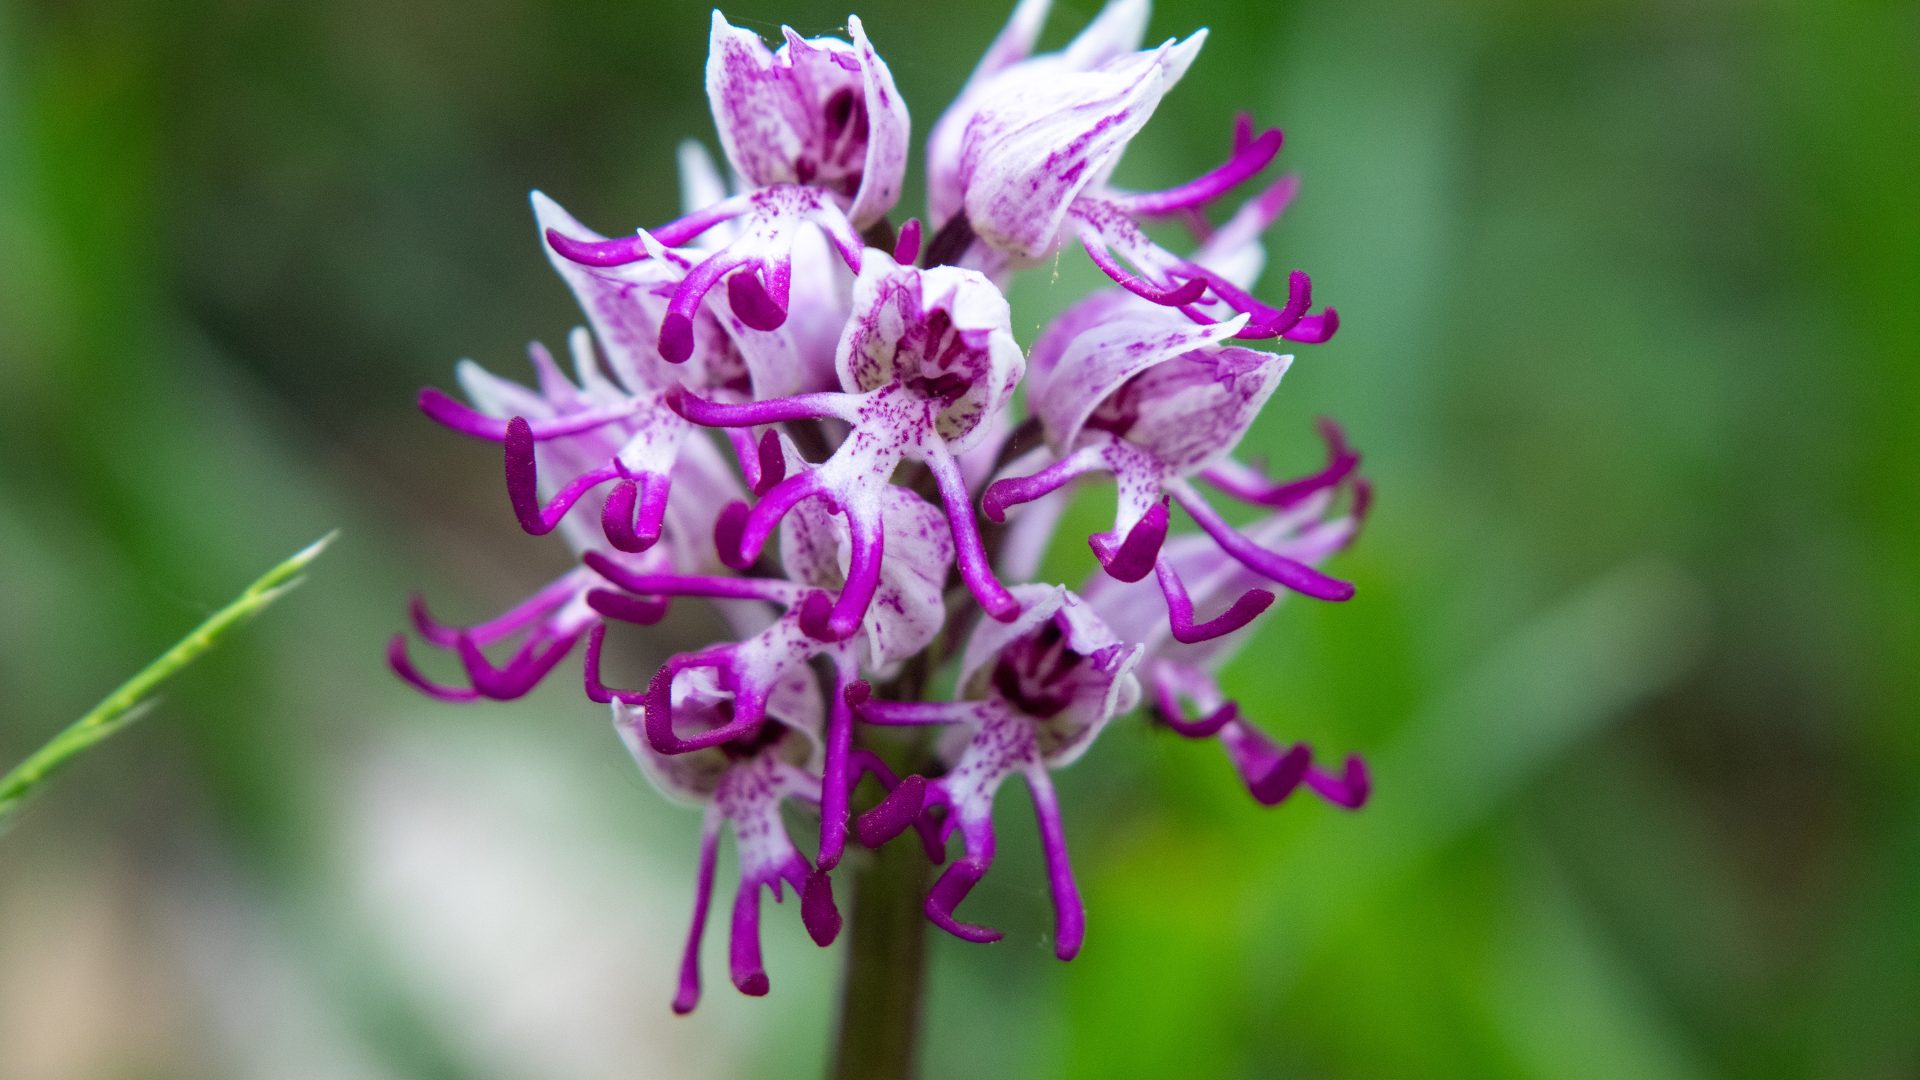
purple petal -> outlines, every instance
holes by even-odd
[[[505,480],[511,506],[522,528],[531,535],[544,535],[552,531],[578,500],[594,487],[621,477],[622,473],[616,463],[591,469],[572,479],[543,507],[538,498],[538,473],[531,427],[524,418],[515,416],[509,421],[503,443]]]
[[[710,904],[716,870],[719,835],[719,823],[716,816],[710,814],[703,832],[697,876],[695,905],[683,954],[678,989],[671,1008],[677,1015],[689,1014],[697,1005],[700,995],[699,953]]]
[[[953,915],[954,908],[963,901],[988,868],[988,863],[972,857],[956,861],[948,866],[930,890],[922,908],[929,920],[942,929],[965,941],[985,943],[1001,940],[1003,933],[990,927],[960,922]]]
[[[1023,261],[1040,259],[1056,245],[1069,206],[1085,187],[1107,173],[1133,136],[1147,123],[1159,101],[1188,68],[1205,37],[1203,31],[1176,45],[1171,42],[1157,50],[1118,57],[1091,71],[999,80],[969,121],[960,157],[965,213],[979,239]]]
[[[645,552],[659,540],[671,484],[670,476],[648,472],[640,475],[638,484],[632,479],[622,480],[609,494],[603,505],[602,526],[605,537],[618,550],[630,553]]]
[[[807,879],[802,891],[802,919],[810,937],[820,948],[831,945],[842,928],[843,922],[834,900],[830,878],[826,870],[816,870]]]
[[[922,241],[922,227],[919,218],[911,218],[903,225],[898,235],[892,254],[895,261],[903,265],[912,265],[919,257]]]
[[[1095,534],[1088,539],[1096,557],[1108,575],[1122,582],[1138,582],[1153,570],[1169,526],[1169,499],[1155,504],[1128,532],[1124,540],[1115,545],[1111,533]]]
[[[1227,635],[1242,628],[1273,604],[1276,595],[1264,589],[1251,589],[1241,594],[1224,613],[1206,622],[1195,623],[1193,606],[1183,582],[1170,561],[1163,556],[1156,564],[1158,580],[1166,600],[1172,633],[1175,639],[1185,644],[1196,644]]]
[[[1197,492],[1182,484],[1175,493],[1180,504],[1224,550],[1249,568],[1292,590],[1317,599],[1339,602],[1351,599],[1355,591],[1352,584],[1331,577],[1304,563],[1259,546],[1229,525]]]
[[[1034,806],[1047,868],[1051,897],[1055,910],[1055,952],[1059,960],[1072,960],[1079,952],[1085,936],[1085,911],[1071,869],[1057,798],[1045,767],[1036,765],[1025,771]]]

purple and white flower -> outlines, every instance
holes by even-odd
[[[674,755],[661,754],[640,731],[642,725],[633,708],[622,701],[614,705],[614,727],[645,774],[667,796],[705,807],[696,899],[673,1008],[678,1014],[692,1011],[700,995],[699,953],[713,888],[721,831],[732,830],[740,866],[740,880],[732,912],[729,963],[732,980],[741,993],[756,996],[767,994],[770,984],[762,963],[759,925],[762,887],[772,890],[777,903],[783,899],[783,883],[801,897],[802,918],[811,937],[822,946],[832,943],[841,925],[828,880],[814,871],[793,842],[781,817],[783,803],[791,801],[817,805],[821,789],[818,769],[819,694],[809,674],[797,671],[779,682],[770,699],[772,721],[752,737]],[[731,709],[724,694],[710,682],[689,680],[676,688],[677,711],[698,723],[725,725]]]
[[[1007,405],[1024,372],[1025,359],[1010,329],[1010,308],[998,288],[977,272],[947,266],[924,270],[896,264],[887,254],[871,250],[855,287],[853,310],[835,355],[842,390],[730,405],[680,393],[671,402],[688,420],[712,427],[744,427],[799,420],[838,420],[851,429],[839,448],[821,466],[788,476],[749,511],[730,507],[721,522],[741,564],[755,560],[786,512],[805,499],[824,498],[847,520],[853,541],[846,586],[830,609],[816,608],[809,630],[830,641],[847,637],[860,625],[878,582],[886,534],[881,496],[904,461],[925,465],[943,501],[963,580],[983,608],[997,620],[1015,617],[1019,606],[994,576],[973,515],[972,498],[957,458],[987,435],[986,422]]]
[[[1278,129],[1256,132],[1249,117],[1236,120],[1228,159],[1215,169],[1171,190],[1138,193],[1115,187],[1109,179],[1130,142],[1146,125],[1163,97],[1185,76],[1206,38],[1204,31],[1148,49],[1141,48],[1148,8],[1146,0],[1113,0],[1061,53],[1031,54],[1048,9],[1047,0],[1024,0],[948,112],[936,124],[929,146],[929,200],[937,247],[994,275],[1047,258],[1065,242],[1076,239],[1100,269],[1134,294],[1205,324],[1245,316],[1233,330],[1238,338],[1322,342],[1339,326],[1334,310],[1310,313],[1311,284],[1304,272],[1290,274],[1288,298],[1278,307],[1264,303],[1200,258],[1182,258],[1152,241],[1140,227],[1142,220],[1181,219],[1203,236],[1211,231],[1204,212],[1238,186],[1260,174],[1279,153],[1283,137]],[[1284,178],[1251,201],[1255,205],[1286,201],[1294,188],[1292,178]]]
[[[1193,607],[1257,608],[1247,621],[1270,607],[1273,595],[1259,588],[1263,576],[1200,536],[1184,536],[1167,544],[1161,557],[1173,586],[1166,598],[1144,583],[1125,583],[1106,575],[1097,576],[1083,588],[1088,602],[1101,617],[1117,625],[1153,628],[1138,641],[1144,651],[1142,670],[1158,720],[1187,738],[1217,738],[1251,794],[1261,805],[1275,806],[1303,784],[1331,803],[1351,809],[1362,806],[1370,793],[1370,780],[1362,759],[1350,755],[1336,774],[1315,765],[1310,747],[1302,742],[1283,747],[1241,715],[1240,706],[1223,694],[1213,673],[1248,640],[1247,634],[1210,636],[1190,642],[1181,632],[1182,622],[1191,623]],[[1325,426],[1331,450],[1329,467],[1293,483],[1293,500],[1246,531],[1253,542],[1304,565],[1315,566],[1353,543],[1369,509],[1370,490],[1346,462],[1351,458],[1336,427]],[[1168,601],[1177,611],[1170,623],[1156,618],[1160,604]],[[1336,504],[1344,489],[1348,497],[1343,511]],[[1338,470],[1338,479],[1328,481],[1329,470]]]
[[[963,940],[986,942],[1000,939],[998,930],[958,921],[953,911],[990,868],[997,847],[991,809],[1002,782],[1017,773],[1026,781],[1035,807],[1055,913],[1055,954],[1070,961],[1084,940],[1085,914],[1069,863],[1063,826],[1049,771],[1076,762],[1110,720],[1138,704],[1141,686],[1133,673],[1145,647],[1124,642],[1078,597],[1058,586],[1017,586],[1023,613],[1014,623],[983,623],[970,640],[961,662],[962,700],[951,702],[865,701],[858,710],[865,721],[881,725],[951,725],[942,753],[948,771],[927,785],[927,806],[946,810],[938,837],[943,843],[957,831],[965,854],[948,866],[925,899],[928,919]],[[888,838],[876,828],[862,838],[872,844]]]
[[[570,261],[598,268],[622,267],[648,260],[669,264],[679,277],[656,336],[661,356],[679,364],[693,356],[704,299],[724,278],[732,313],[753,329],[774,330],[785,323],[793,306],[794,249],[810,227],[825,232],[850,270],[859,271],[864,246],[859,231],[884,217],[899,198],[910,125],[903,99],[856,17],[849,20],[851,43],[831,38],[806,39],[783,27],[784,45],[770,52],[756,34],[732,26],[715,11],[707,73],[708,93],[727,158],[748,188],[658,228],[613,241],[551,228],[546,235],[555,252]],[[736,223],[732,238],[716,249],[681,249],[726,222]]]
[[[1272,182],[1215,224],[1212,208],[1273,161],[1280,135],[1239,120],[1227,164],[1170,192],[1130,193],[1112,183],[1116,163],[1196,57],[1205,33],[1143,49],[1145,0],[1114,0],[1059,53],[1034,53],[1048,2],[1024,0],[928,140],[930,235],[892,218],[909,149],[907,107],[857,18],[843,39],[783,33],[777,49],[715,13],[705,75],[728,178],[696,144],[682,147],[683,215],[660,227],[611,238],[591,230],[538,192],[532,200],[544,250],[586,316],[570,337],[571,373],[536,344],[529,385],[459,365],[464,401],[430,387],[418,401],[435,422],[499,448],[510,510],[525,533],[563,536],[576,565],[503,614],[468,628],[442,624],[414,601],[414,634],[458,663],[460,679],[431,678],[396,635],[388,659],[402,679],[439,700],[509,699],[526,694],[584,642],[584,696],[612,708],[618,734],[659,789],[705,814],[695,902],[674,1010],[691,1011],[700,994],[699,951],[717,877],[721,834],[732,832],[740,863],[727,952],[734,986],[752,996],[768,991],[760,944],[761,890],[798,893],[803,927],[822,946],[841,929],[831,878],[910,828],[941,873],[919,902],[930,923],[975,943],[1001,936],[957,911],[996,860],[993,804],[1009,777],[1023,779],[1035,805],[1061,960],[1080,952],[1086,923],[1051,774],[1081,757],[1109,724],[1142,706],[1185,737],[1216,739],[1256,800],[1271,806],[1303,786],[1346,808],[1366,801],[1370,780],[1356,757],[1335,771],[1249,722],[1217,682],[1216,669],[1282,587],[1332,601],[1353,593],[1320,566],[1354,539],[1369,497],[1343,433],[1328,423],[1326,464],[1298,480],[1277,481],[1232,457],[1294,359],[1247,345],[1259,339],[1325,340],[1336,316],[1310,313],[1305,274],[1290,275],[1288,300],[1269,307],[1250,291],[1265,262],[1260,237],[1294,195],[1291,177]],[[1117,285],[1071,306],[1024,350],[1004,287],[1009,276],[1076,240]],[[613,623],[661,625],[690,599],[712,607],[725,631],[685,638],[642,686],[610,686],[603,671]],[[1098,476],[1114,483],[1113,525],[1088,537],[1097,569],[1077,593],[1039,573],[1072,489]],[[1191,227],[1194,249],[1180,256],[1147,239],[1140,223],[1163,217]],[[1253,525],[1231,526],[1201,485],[1260,511]],[[1174,535],[1176,504],[1199,531]]]

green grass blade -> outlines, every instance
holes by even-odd
[[[150,696],[157,687],[215,645],[229,631],[240,626],[301,583],[300,575],[322,552],[337,534],[330,533],[266,572],[224,608],[215,613],[0,779],[0,833],[7,831],[15,814],[52,776],[84,752],[139,719],[153,703]]]

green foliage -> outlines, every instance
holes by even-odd
[[[157,702],[152,696],[160,685],[304,581],[299,575],[323,552],[333,538],[331,534],[289,557],[248,586],[238,597],[212,615],[10,771],[0,777],[0,834],[11,827],[20,808],[59,771],[72,764],[79,756],[145,715]]]

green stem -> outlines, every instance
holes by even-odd
[[[6,831],[19,808],[59,770],[79,755],[138,719],[152,702],[147,699],[151,692],[218,642],[230,630],[259,613],[299,583],[298,574],[312,562],[332,539],[331,533],[268,571],[233,601],[209,618],[0,779],[0,834]]]
[[[836,1043],[829,1076],[835,1080],[909,1080],[918,1075],[918,1054],[926,976],[926,924],[922,908],[931,868],[911,832],[871,854],[870,860],[853,874],[852,909],[848,924],[847,959]]]

